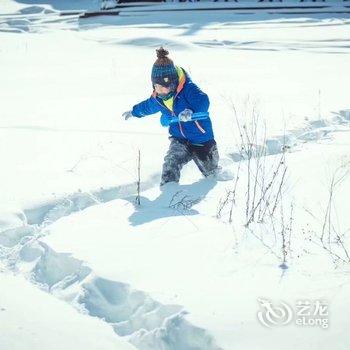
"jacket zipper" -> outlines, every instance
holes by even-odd
[[[160,106],[164,107],[170,111],[172,116],[176,116],[174,112],[175,111],[170,110],[166,105],[160,103],[154,95],[154,97],[155,99]],[[186,138],[185,134],[184,134],[182,126],[180,120],[178,123],[180,132],[183,137]],[[174,103],[175,101],[176,96],[177,98],[178,93],[177,91],[177,93],[174,97]]]
[[[201,133],[205,134],[206,132],[204,128],[200,125],[198,121],[194,121],[195,124]],[[167,107],[166,105],[162,104],[157,100],[156,96],[154,96],[155,99],[160,106],[164,107],[170,111],[172,116],[176,116],[174,112]],[[180,120],[178,123],[180,132],[183,137],[186,138]],[[175,104],[175,100],[179,93],[178,91],[174,97],[174,102]]]

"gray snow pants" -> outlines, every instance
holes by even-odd
[[[161,181],[161,185],[170,182],[179,182],[180,176],[180,172],[183,166],[192,160],[195,162],[199,169],[205,177],[213,174],[217,171],[218,167],[219,156],[217,146],[215,140],[211,140],[201,144],[192,144],[188,141],[172,137],[170,137],[171,142],[167,153],[164,159]]]

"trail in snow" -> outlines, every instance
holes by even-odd
[[[176,344],[176,349],[200,348],[206,350],[213,350],[218,349],[212,337],[203,329],[191,324],[185,318],[186,312],[181,305],[164,305],[156,301],[143,292],[133,289],[127,284],[109,280],[95,274],[87,265],[65,253],[58,253],[39,240],[42,234],[39,228],[28,226],[24,229],[15,229],[10,232],[4,232],[0,234],[0,259],[14,272],[24,274],[30,281],[44,290],[72,305],[81,312],[103,319],[111,325],[116,333],[121,336],[126,336],[128,341],[143,350],[156,350],[173,349]]]
[[[146,293],[132,289],[129,285],[116,281],[111,281],[97,275],[84,262],[74,258],[68,254],[55,252],[39,239],[48,232],[44,229],[61,218],[94,205],[120,198],[131,200],[131,196],[135,190],[135,183],[130,183],[123,186],[96,191],[92,193],[77,193],[57,201],[26,209],[17,217],[23,221],[22,226],[2,230],[0,234],[0,259],[12,270],[27,276],[29,280],[55,296],[67,301],[79,310],[100,318],[111,324],[117,334],[128,337],[129,341],[140,349],[171,349],[172,344],[176,344],[176,349],[186,349],[194,347],[211,350],[217,348],[213,339],[206,331],[191,324],[185,319],[186,311],[179,305],[163,305],[149,297]],[[327,137],[333,132],[347,129],[350,119],[350,111],[340,111],[333,119],[313,122],[306,127],[266,141],[267,155],[279,154],[282,145],[289,145],[291,149],[306,142],[315,141]],[[179,208],[169,207],[169,215],[198,214],[187,205],[181,193],[191,202],[185,190],[196,188],[196,194],[202,193],[202,198],[215,185],[215,181],[202,180],[193,185],[178,185],[176,194],[180,195],[180,200],[174,199],[174,191],[166,192],[152,202],[142,197],[143,206],[134,212],[129,219],[134,226],[159,218],[159,214],[154,207],[165,206],[173,201]],[[144,190],[152,188],[160,175],[156,174],[141,185]],[[236,155],[231,155],[234,160]]]
[[[208,332],[186,321],[186,312],[181,305],[165,305],[158,302],[142,291],[136,290],[127,284],[106,279],[96,273],[82,261],[74,258],[69,254],[56,252],[40,240],[47,232],[46,228],[56,221],[86,208],[119,198],[133,200],[132,196],[135,192],[135,183],[128,184],[107,189],[102,189],[89,193],[81,192],[33,207],[24,209],[16,218],[20,225],[5,229],[0,220],[0,259],[9,269],[25,275],[31,282],[55,296],[68,302],[81,311],[103,319],[111,325],[117,334],[128,337],[130,342],[141,349],[154,350],[167,349],[186,350],[193,348],[208,350],[217,349],[215,341]],[[349,131],[350,111],[340,111],[333,119],[310,122],[304,127],[266,140],[264,147],[267,155],[279,154],[286,145],[290,151],[298,150],[306,142],[316,142],[321,139],[331,137],[331,133],[339,131]],[[78,20],[77,16],[59,17],[58,13],[44,6],[38,5],[25,8],[15,15],[5,15],[0,17],[0,32],[39,32],[46,29],[48,24],[66,29],[90,28],[91,22]],[[238,43],[231,41],[202,40],[193,42],[197,46],[220,47],[245,50],[280,49],[281,42],[244,42]],[[164,205],[170,202],[166,196],[162,196],[153,201],[142,198],[143,208],[136,210],[129,219],[134,226],[159,218],[159,213],[151,207]],[[216,184],[208,181],[200,181],[196,184],[179,186],[180,195],[191,187],[202,197]],[[349,47],[348,40],[336,42],[321,42],[321,47],[333,53],[340,49],[343,54]],[[318,49],[318,43],[310,42],[298,44],[294,42],[287,43],[286,49],[309,51]],[[169,208],[168,215],[183,215],[182,204],[187,215],[199,213],[181,200],[172,204],[179,204],[181,208]],[[142,189],[146,190],[158,185],[159,173],[142,183]],[[186,34],[192,34],[201,29],[202,25],[191,25]],[[239,161],[243,159],[239,152],[233,152],[229,155],[233,161]],[[124,45],[140,45],[140,40],[124,40]],[[151,38],[145,43],[149,46],[159,42],[159,38]],[[180,42],[174,41],[169,44],[187,47]],[[46,128],[45,131],[67,131]],[[312,22],[312,26],[321,25]]]
[[[64,198],[58,199],[54,201],[41,204],[36,207],[28,208],[23,210],[23,224],[43,226],[54,222],[62,217],[91,206],[117,199],[134,200],[130,197],[136,193],[136,182],[130,183],[110,188],[103,188],[90,193],[78,192]],[[350,119],[350,110],[340,110],[332,119],[324,119],[308,122],[305,127],[287,132],[285,134],[269,138],[265,141],[265,145],[256,145],[257,154],[274,155],[281,153],[286,146],[290,152],[297,150],[305,143],[313,142],[330,137],[331,133],[341,131],[349,131]],[[213,185],[209,182],[199,181],[195,186],[200,196],[198,197],[204,197]],[[158,185],[159,174],[155,174],[147,180],[141,183],[142,190],[146,190]],[[237,152],[232,152],[227,155],[235,162],[244,159],[241,153]],[[143,198],[144,206],[154,205],[165,202],[161,197],[149,204],[147,198]],[[187,185],[183,185],[177,189],[186,193],[191,186]],[[139,216],[135,210],[135,215],[130,220],[135,224],[141,220],[137,218]],[[261,152],[260,147],[264,147],[265,152]],[[224,165],[229,167],[229,164]]]
[[[81,312],[103,319],[110,324],[118,335],[127,337],[128,341],[140,349],[149,350],[180,349],[199,348],[205,350],[219,350],[211,335],[203,329],[196,326],[187,321],[185,317],[187,313],[181,305],[164,305],[151,298],[144,292],[132,289],[129,285],[116,281],[109,280],[97,275],[83,262],[65,253],[57,253],[39,239],[46,234],[45,228],[62,217],[68,216],[75,212],[100,203],[119,198],[122,192],[124,196],[130,196],[135,184],[129,184],[128,186],[102,190],[93,194],[78,193],[60,201],[24,211],[24,219],[23,226],[9,229],[0,232],[0,260],[12,271],[23,274],[33,283],[53,295],[68,302]],[[151,187],[155,179],[151,179],[147,184]]]
[[[122,185],[110,188],[101,188],[101,189],[90,193],[78,192],[64,198],[58,199],[52,202],[42,204],[36,207],[25,209],[23,210],[24,220],[24,224],[33,225],[44,227],[56,221],[62,217],[67,216],[75,212],[82,210],[91,206],[117,199],[126,198],[135,193],[136,183],[132,181],[132,183]],[[155,174],[147,180],[142,182],[141,185],[144,190],[154,187],[159,178],[159,174]]]
[[[343,110],[334,113],[335,115],[333,118],[316,120],[312,121],[307,121],[305,126],[289,131],[282,135],[278,135],[265,140],[265,144],[261,145],[255,145],[256,150],[256,154],[274,155],[282,153],[286,148],[290,152],[296,151],[305,143],[312,142],[316,142],[319,140],[323,140],[331,137],[331,133],[343,131],[349,131],[350,121],[350,110]],[[245,158],[240,152],[232,152],[228,155],[235,161],[239,161]]]

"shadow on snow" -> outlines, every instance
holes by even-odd
[[[164,185],[159,196],[155,200],[150,200],[142,195],[140,198],[140,205],[135,204],[135,197],[130,197],[126,199],[135,205],[135,212],[128,218],[131,225],[136,226],[151,222],[158,219],[175,217],[180,216],[191,216],[199,214],[199,212],[191,207],[201,202],[206,196],[210,190],[214,188],[217,182],[215,179],[210,179],[206,178],[191,184],[182,185],[171,183]]]

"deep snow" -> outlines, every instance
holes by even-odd
[[[348,349],[349,267],[316,244],[324,225],[332,175],[346,173],[349,165],[349,130],[350,118],[347,86],[349,79],[349,19],[347,14],[298,15],[211,13],[157,13],[81,19],[74,15],[59,17],[60,10],[97,9],[97,2],[52,2],[53,6],[31,1],[5,0],[0,7],[0,112],[0,153],[2,161],[0,215],[0,257],[2,265],[0,299],[0,316],[7,326],[0,329],[0,348],[17,349],[55,348],[64,339],[63,348],[93,349],[98,338],[100,348],[132,348],[126,340],[140,349],[278,349]],[[151,93],[150,72],[155,56],[154,49],[162,44],[168,47],[175,62],[185,68],[211,99],[210,110],[224,170],[240,175],[233,222],[229,223],[229,207],[225,207],[217,219],[218,208],[227,191],[233,189],[235,180],[202,179],[193,163],[185,166],[180,184],[161,193],[158,186],[162,162],[168,143],[166,130],[159,125],[159,115],[125,122],[120,114]],[[234,114],[235,108],[240,124],[248,127],[253,108],[259,115],[259,135],[265,134],[262,126],[266,123],[266,140],[255,147],[265,151],[264,164],[270,176],[285,147],[286,180],[283,195],[284,211],[275,215],[274,228],[268,223],[254,223],[246,230],[245,198],[248,163],[240,151],[240,137]],[[300,300],[325,300],[329,306],[329,327],[287,325],[268,329],[256,319],[261,297],[278,304],[281,300],[293,307]],[[349,176],[334,190],[330,230],[337,233],[349,248]],[[279,267],[283,260],[281,236],[277,231],[291,220],[289,247],[284,270]],[[141,149],[141,207],[135,205],[137,152]],[[346,261],[346,252],[333,240],[330,245]],[[76,329],[65,323],[66,319],[74,319]]]

